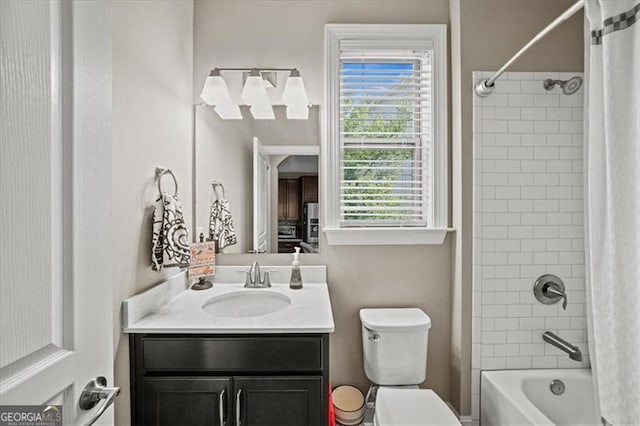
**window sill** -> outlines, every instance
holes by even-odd
[[[441,228],[437,229],[429,228],[401,228],[397,229],[389,228],[325,228],[324,232],[327,238],[328,245],[442,245],[448,232],[454,231],[452,228]]]

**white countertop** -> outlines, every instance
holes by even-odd
[[[241,276],[236,272],[247,267],[217,267],[212,288],[200,291],[190,290],[184,273],[179,274],[153,288],[123,301],[123,333],[230,333],[239,334],[262,333],[330,333],[334,331],[334,324],[326,279],[326,268],[317,266],[301,267],[304,285],[301,290],[291,290],[285,279],[290,274],[290,267],[261,267],[272,272],[272,287],[265,289],[245,289],[243,283],[239,283]],[[264,292],[278,292],[291,298],[291,304],[280,311],[269,314],[251,317],[224,317],[212,315],[205,312],[201,307],[214,297],[245,290]]]

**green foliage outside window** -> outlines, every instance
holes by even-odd
[[[414,149],[377,149],[368,147],[360,148],[352,147],[343,150],[344,170],[344,196],[346,206],[367,207],[367,209],[349,211],[345,221],[377,220],[382,221],[402,221],[410,211],[396,210],[388,210],[387,207],[401,207],[405,198],[399,195],[402,193],[391,188],[401,186],[402,166],[405,161],[414,159]],[[381,104],[370,100],[360,100],[356,103],[346,98],[343,102],[343,118],[342,131],[349,134],[343,136],[351,141],[361,139],[406,138],[402,133],[412,133],[413,120],[409,105],[391,107],[382,114],[379,109],[371,106]],[[373,206],[380,207],[380,210],[367,210]],[[357,189],[365,187],[374,189]],[[358,197],[351,197],[351,195],[361,195]],[[354,169],[348,167],[359,167]]]

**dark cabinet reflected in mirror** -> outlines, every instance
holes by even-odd
[[[319,107],[311,107],[308,120],[287,120],[284,107],[274,107],[275,120],[255,120],[247,110],[243,108],[244,120],[222,120],[210,106],[195,106],[195,153],[194,157],[195,179],[194,217],[196,238],[201,233],[208,239],[216,239],[216,234],[233,232],[236,237],[234,245],[219,244],[218,252],[223,254],[240,253],[293,253],[300,246],[302,253],[318,253],[320,237],[319,212]],[[223,197],[228,211],[213,208],[220,205]],[[214,190],[213,182],[222,184],[225,190]]]
[[[301,252],[310,253],[317,252],[319,242],[318,211],[318,155],[289,155],[277,165],[278,185],[277,191],[278,197],[277,253],[294,253],[296,245],[301,247]]]

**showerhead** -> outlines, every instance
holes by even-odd
[[[568,95],[572,95],[578,91],[582,85],[583,80],[580,76],[575,76],[567,80],[558,80],[548,79],[543,82],[545,90],[552,90],[557,84],[562,88],[563,94]]]
[[[577,92],[580,88],[582,86],[583,80],[581,77],[575,76],[564,82],[561,86],[565,95],[571,95]]]

